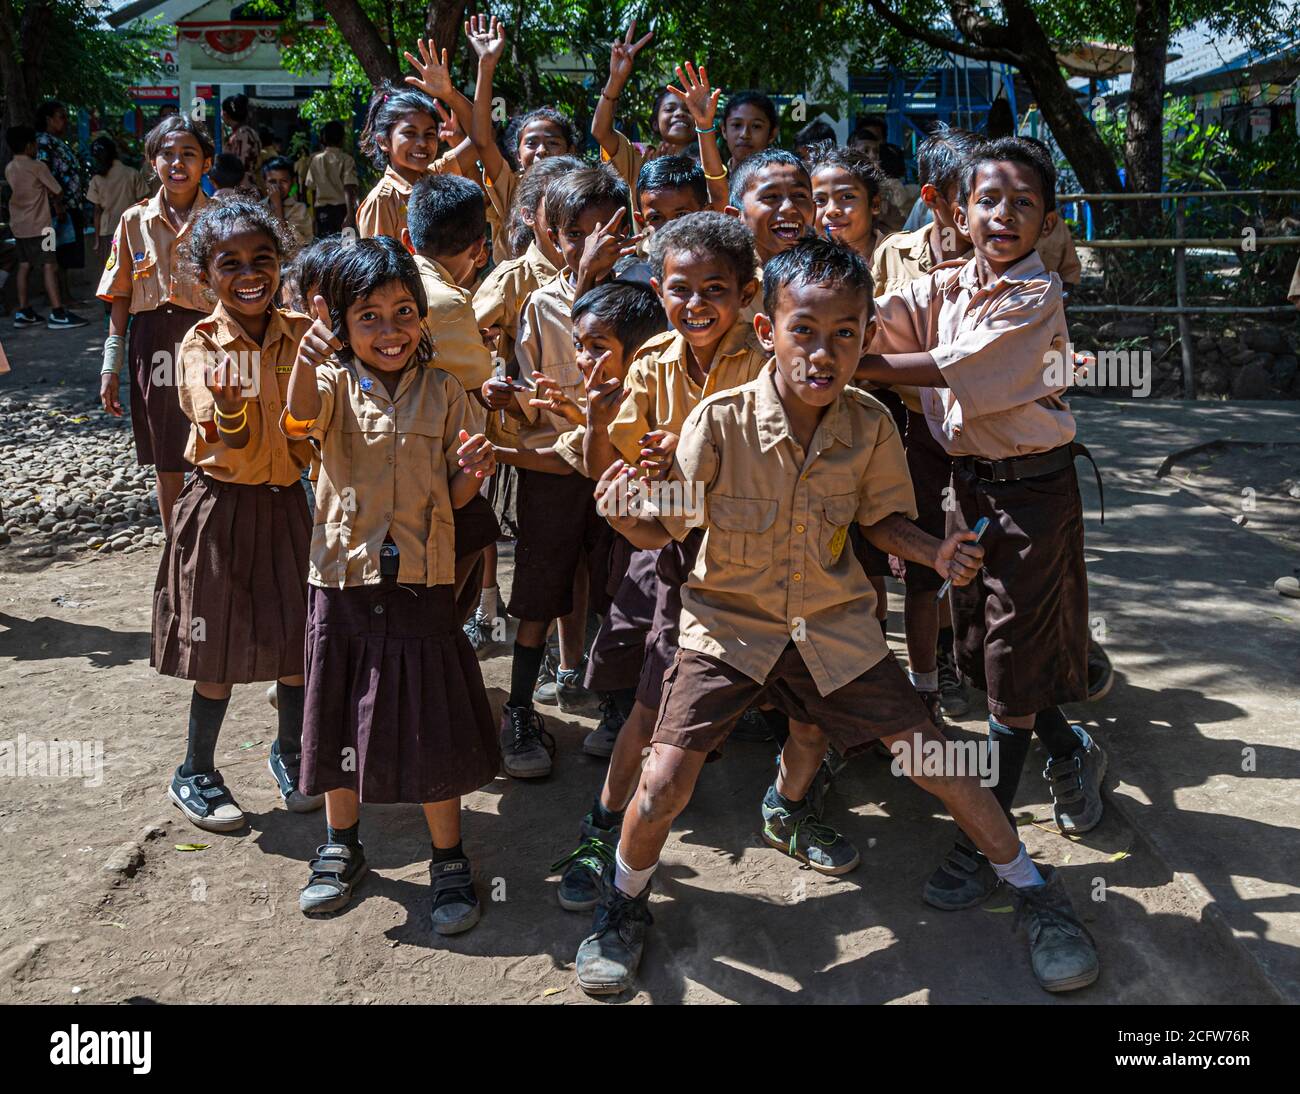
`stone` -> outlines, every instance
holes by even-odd
[[[1105,323],[1098,332],[1099,339],[1112,340],[1129,338],[1148,337],[1154,333],[1155,321],[1152,316],[1126,316],[1126,317]]]
[[[1273,354],[1286,353],[1289,347],[1281,331],[1274,327],[1265,326],[1245,331],[1242,336],[1247,346],[1257,351]]]
[[[1212,365],[1198,371],[1196,375],[1197,386],[1200,393],[1210,395],[1226,395],[1230,390],[1232,383],[1232,377],[1228,370],[1222,365]]]
[[[1268,371],[1258,361],[1253,361],[1239,368],[1231,383],[1231,394],[1234,399],[1264,399],[1272,395]]]
[[[1276,386],[1284,391],[1289,389],[1296,377],[1300,360],[1294,355],[1287,354],[1274,357],[1273,362],[1273,376]]]

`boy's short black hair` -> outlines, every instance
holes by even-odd
[[[291,176],[295,174],[295,167],[293,161],[284,155],[271,157],[262,164],[262,173],[264,177],[272,171],[283,171],[288,172]]]
[[[239,186],[245,175],[245,165],[240,157],[232,153],[221,153],[215,159],[208,173],[217,188],[221,189]]]
[[[324,124],[321,130],[321,141],[328,146],[340,146],[345,138],[345,129],[341,121],[332,120]]]
[[[828,284],[846,286],[860,292],[866,304],[868,319],[872,313],[873,284],[868,263],[855,251],[838,243],[812,237],[775,256],[765,264],[763,275],[763,311],[773,318],[781,289],[794,285]]]
[[[418,269],[411,254],[397,241],[385,235],[357,240],[349,246],[341,246],[329,264],[318,291],[326,301],[333,330],[345,346],[335,354],[344,365],[352,365],[354,357],[346,336],[346,315],[348,308],[354,301],[368,297],[385,284],[398,280],[416,302],[418,315],[423,320],[428,313],[427,299]],[[427,364],[433,357],[433,343],[427,331],[423,329],[415,360],[420,364]]]
[[[563,231],[588,209],[594,206],[624,207],[630,202],[627,184],[608,163],[580,168],[563,175],[545,189],[544,210],[548,228]]]
[[[767,148],[744,159],[731,175],[729,195],[729,204],[734,208],[742,208],[745,195],[754,183],[755,177],[762,169],[775,164],[795,167],[807,177],[811,187],[811,181],[806,164],[796,155],[786,150],[775,148]]]
[[[920,144],[917,155],[918,180],[920,184],[933,186],[941,196],[946,196],[954,187],[959,185],[962,163],[985,142],[982,137],[969,131],[939,123]]]
[[[643,193],[680,189],[689,189],[696,197],[702,206],[707,205],[709,199],[706,180],[701,166],[684,155],[666,155],[650,160],[643,165],[637,177],[636,194],[638,200]]]
[[[26,125],[15,125],[6,130],[5,139],[10,151],[15,155],[22,154],[26,148],[37,140],[37,135],[34,127]]]
[[[729,118],[736,110],[745,105],[752,105],[758,108],[766,116],[774,136],[779,133],[779,116],[774,103],[766,94],[753,90],[743,90],[728,97],[722,120],[722,128],[724,129]]]
[[[667,320],[660,301],[652,289],[640,282],[616,279],[598,285],[585,293],[574,302],[571,311],[574,326],[583,315],[590,314],[610,327],[623,349],[624,361],[628,361],[648,338],[667,330]]]
[[[484,238],[487,226],[484,192],[478,183],[458,175],[438,174],[424,177],[414,186],[407,204],[407,228],[416,251],[433,255],[457,255]]]
[[[905,157],[902,149],[895,144],[884,142],[879,145],[878,152],[878,164],[883,175],[900,180],[904,178],[906,171]]]
[[[821,144],[828,142],[833,146],[836,141],[836,135],[834,129],[827,123],[819,119],[807,124],[796,133],[794,143],[796,147],[806,147]]]
[[[870,139],[882,143],[887,139],[888,131],[888,121],[880,114],[868,114],[859,119],[851,137],[855,139]],[[879,130],[879,135],[876,135],[875,130]]]
[[[883,179],[880,169],[865,153],[847,148],[830,148],[818,154],[809,165],[810,175],[814,175],[818,170],[825,168],[839,168],[849,173],[863,188],[872,200],[879,195]]]
[[[183,133],[190,135],[198,142],[205,160],[214,156],[215,146],[206,126],[188,115],[178,113],[163,117],[147,134],[145,140],[145,155],[150,162],[158,156],[166,139],[174,134]]]
[[[757,261],[752,234],[739,218],[711,211],[703,211],[687,214],[673,220],[655,232],[651,238],[648,258],[653,278],[663,281],[667,255],[674,253],[688,253],[721,257],[735,273],[738,285],[743,286],[753,280]]]
[[[1052,192],[1048,196],[1048,203],[1046,207],[1050,211],[1055,209],[1055,199],[1056,171],[1054,159],[1050,148],[1046,143],[1036,138],[1027,135],[1017,138],[1028,145],[1031,151],[1038,151],[1046,172],[1050,175]]]
[[[985,142],[965,160],[960,173],[958,200],[963,206],[969,201],[978,168],[983,164],[999,162],[1015,162],[1032,169],[1039,179],[1045,211],[1049,212],[1055,209],[1056,172],[1050,157],[1021,137],[1005,137]]]

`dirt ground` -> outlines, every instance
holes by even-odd
[[[323,813],[293,816],[281,807],[265,764],[276,718],[260,686],[236,689],[218,750],[219,765],[250,818],[245,832],[214,836],[190,827],[165,797],[166,783],[183,754],[188,684],[158,677],[148,666],[149,607],[158,554],[25,556],[19,542],[0,551],[0,742],[27,738],[103,741],[103,783],[36,777],[3,778],[0,802],[0,1002],[585,1002],[572,974],[572,959],[590,919],[559,908],[548,866],[569,851],[604,768],[578,748],[590,722],[547,713],[559,745],[554,776],[532,785],[501,778],[466,800],[465,838],[485,906],[483,922],[469,934],[444,940],[428,929],[427,833],[416,806],[368,807],[361,822],[372,870],[350,909],[327,920],[307,920],[295,904],[310,855],[323,838]],[[953,826],[936,804],[871,756],[856,761],[841,775],[830,798],[829,815],[862,850],[862,866],[841,880],[816,876],[760,842],[758,804],[772,774],[773,746],[736,742],[705,773],[663,856],[651,907],[656,920],[633,1001],[841,1002],[1250,1003],[1277,1001],[1275,990],[1204,915],[1204,900],[1166,865],[1113,807],[1097,830],[1073,842],[1051,830],[1040,754],[1030,756],[1017,809],[1030,817],[1020,830],[1034,858],[1058,865],[1101,950],[1102,976],[1091,989],[1058,999],[1039,991],[1029,971],[1024,936],[1013,935],[1009,900],[999,891],[981,908],[944,915],[920,902],[920,886],[951,843]],[[46,361],[41,369],[4,378],[0,391],[50,392],[54,404],[86,410],[98,336],[92,329],[77,353],[45,358],[42,344],[5,335],[11,361]],[[508,658],[499,654],[483,662],[485,681],[498,710],[508,678]],[[132,878],[103,868],[125,845],[143,858]],[[889,630],[901,649],[901,603],[894,597]],[[1101,715],[1082,707],[1073,715],[1092,729]]]

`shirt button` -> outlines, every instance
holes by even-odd
[[[796,572],[791,576],[796,583],[802,580],[802,573]]]
[[[393,513],[389,512],[384,514],[384,521],[392,521],[392,514]]]
[[[384,606],[381,604],[376,604],[374,607],[374,614],[379,615],[384,614]]]
[[[394,463],[394,458],[391,454],[387,458],[387,463],[391,465]]]
[[[805,532],[805,526],[802,524],[798,524],[794,527],[796,532],[801,534]]]
[[[389,405],[386,409],[386,413],[390,415],[394,413],[394,407]]]

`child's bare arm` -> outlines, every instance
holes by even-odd
[[[716,109],[721,89],[711,89],[706,69],[703,65],[697,70],[688,60],[684,65],[674,68],[681,86],[669,85],[667,89],[683,100],[692,116],[697,132],[702,168],[706,178],[712,211],[722,212],[730,202],[726,168],[723,164],[717,141]]]
[[[583,459],[590,475],[602,473],[621,457],[609,437],[609,426],[614,420],[624,397],[623,384],[617,377],[605,378],[599,363],[590,376],[583,378],[587,394],[586,420],[587,426],[583,439]],[[608,353],[601,358],[602,363]]]
[[[963,585],[972,580],[982,566],[983,549],[974,542],[976,533],[969,531],[960,532],[941,540],[926,533],[900,514],[893,513],[871,525],[861,525],[864,535],[872,545],[889,554],[931,567],[943,578],[952,580],[954,585]]]
[[[635,467],[617,459],[602,474],[595,491],[598,511],[614,529],[638,549],[655,550],[667,545],[672,540],[669,532],[657,518],[638,514],[630,490],[630,485],[637,472]]]
[[[948,385],[932,355],[927,352],[913,353],[885,354],[863,354],[853,379],[862,381],[869,380],[877,383],[927,387],[947,387]]]
[[[614,125],[617,103],[631,75],[636,55],[653,37],[652,31],[633,43],[633,36],[636,24],[634,19],[627,31],[623,40],[617,40],[611,44],[609,76],[603,89],[592,122],[592,134],[606,155],[612,158],[618,151],[618,141]]]
[[[465,22],[465,31],[471,46],[478,58],[477,77],[469,133],[487,178],[497,181],[501,176],[505,162],[493,138],[491,114],[492,110],[492,86],[495,69],[504,51],[505,41],[503,24],[494,16],[476,15]]]
[[[497,462],[516,467],[558,475],[568,475],[574,473],[574,469],[568,464],[551,448],[532,450],[521,448],[516,449],[493,445]]]
[[[457,437],[461,443],[457,451],[458,469],[448,482],[453,509],[458,509],[467,504],[479,492],[483,479],[494,473],[496,462],[494,447],[483,434],[470,435],[467,430],[461,429]]]
[[[316,382],[316,368],[330,358],[334,352],[342,348],[342,343],[334,336],[324,298],[316,295],[313,300],[313,307],[317,317],[299,344],[296,360],[290,377],[286,406],[288,415],[299,422],[314,421],[321,411],[321,397]]]

